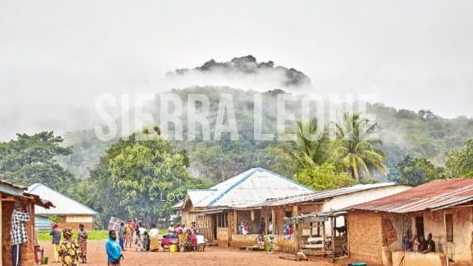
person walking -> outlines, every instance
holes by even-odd
[[[86,264],[87,262],[87,247],[88,233],[85,229],[83,224],[80,224],[79,227],[78,237],[79,249],[80,253],[79,254],[81,262],[81,263]]]
[[[106,242],[105,247],[107,256],[108,266],[120,266],[121,261],[124,257],[123,258],[122,250],[120,246],[117,242],[117,238],[115,230],[110,230],[109,233],[109,238]]]
[[[125,224],[122,222],[120,225],[118,233],[119,240],[119,244],[122,250],[125,250],[125,235],[126,231]]]
[[[150,231],[149,229],[150,245],[150,251],[159,251],[160,247],[161,247],[160,242],[161,241],[160,236],[160,232],[158,228],[157,229],[156,224],[152,224],[151,227]]]
[[[132,243],[134,231],[134,230],[131,219],[130,221],[129,219],[128,221],[125,228],[125,248],[132,248]]]
[[[145,229],[141,222],[139,222],[136,231],[136,242],[135,247],[136,251],[144,251],[145,247],[144,248],[144,244],[146,228]]]
[[[56,224],[54,224],[50,233],[50,234],[52,238],[52,242],[53,252],[54,262],[57,263],[59,262],[59,255],[58,250],[59,252],[59,247],[61,240],[61,230],[60,230],[58,225]]]
[[[63,230],[63,240],[60,245],[59,247],[59,251],[58,251],[62,266],[78,266],[79,264],[78,246],[72,239],[72,230],[67,228]]]

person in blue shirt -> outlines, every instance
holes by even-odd
[[[109,233],[109,238],[106,242],[105,246],[108,259],[108,265],[111,266],[119,266],[122,259],[123,259],[122,250],[120,246],[117,242],[117,238],[115,230],[110,230]]]

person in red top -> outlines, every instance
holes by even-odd
[[[191,244],[192,249],[193,251],[197,251],[197,235],[195,230],[193,229],[189,229],[189,241]]]

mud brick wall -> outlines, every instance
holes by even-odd
[[[6,266],[11,265],[11,238],[10,234],[11,222],[11,215],[13,211],[14,207],[14,202],[2,202],[2,226],[3,224],[2,233],[3,237],[2,241],[3,245],[3,265]],[[36,237],[34,227],[34,208],[32,203],[25,203],[28,205],[29,213],[31,218],[29,222],[26,224],[25,228],[27,231],[28,238],[28,242],[22,245],[21,249],[22,253],[22,265],[29,266],[35,265],[34,248],[36,241]]]
[[[382,222],[382,218],[380,214],[365,212],[350,212],[347,217],[348,223],[348,241],[350,258],[370,262],[382,265],[382,251],[383,243]]]

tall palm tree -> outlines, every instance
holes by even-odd
[[[368,119],[363,118],[358,114],[345,113],[342,122],[336,125],[336,139],[333,152],[335,162],[339,163],[345,167],[355,180],[360,181],[362,178],[371,177],[373,172],[376,172],[383,175],[386,174],[386,167],[383,162],[385,158],[383,152],[378,148],[382,143],[380,139],[376,138],[374,134],[379,126],[375,123],[371,123]]]
[[[323,164],[328,158],[328,152],[329,140],[327,131],[324,129],[320,129],[318,125],[317,120],[315,118],[306,123],[299,121],[297,123],[297,139],[295,147],[292,151],[289,151],[289,153],[294,160],[298,163],[300,167],[311,167]]]

